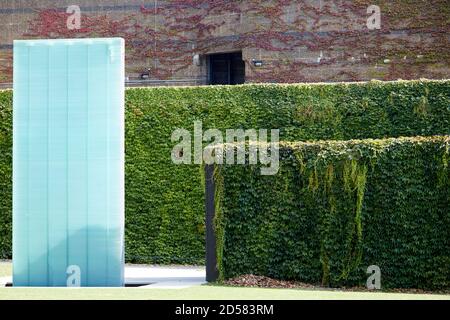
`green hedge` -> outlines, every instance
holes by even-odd
[[[383,288],[450,289],[450,171],[449,166],[450,136],[396,138],[398,139],[301,142],[280,145],[280,172],[273,176],[262,176],[258,166],[226,165],[216,167],[216,223],[218,250],[218,263],[222,279],[250,273],[284,279],[293,279],[305,282],[334,286],[365,285],[368,276],[366,272],[368,265],[380,266]]]
[[[284,140],[376,138],[419,135],[450,134],[450,81],[402,81],[398,82],[373,82],[362,84],[263,85],[224,86],[173,88],[138,88],[126,90],[126,260],[133,262],[160,263],[202,263],[204,259],[204,194],[200,165],[175,165],[171,163],[170,152],[175,143],[169,141],[173,129],[180,127],[192,130],[194,120],[203,120],[203,129],[214,128],[222,129],[247,128],[281,128],[280,137]],[[9,223],[1,223],[1,257],[11,257],[11,217],[11,183],[10,174],[2,174],[0,178],[2,209],[0,219]],[[1,131],[1,167],[10,173],[11,133],[11,91],[0,92]]]
[[[11,258],[12,238],[12,91],[0,91],[0,259],[5,258]]]

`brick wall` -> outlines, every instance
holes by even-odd
[[[143,70],[150,69],[150,77],[153,84],[202,84],[207,82],[207,54],[241,50],[246,64],[246,82],[302,82],[412,79],[417,78],[450,78],[450,7],[447,0],[412,0],[407,2],[400,0],[321,0],[234,1],[216,0],[155,0],[151,1],[125,0],[34,0],[7,0],[0,2],[0,82],[7,83],[12,81],[12,40],[17,39],[38,38],[122,36],[127,40],[127,75],[130,79],[137,78]],[[66,24],[69,14],[65,13],[67,6],[77,4],[81,10],[81,29],[68,31]],[[377,5],[381,11],[381,29],[368,30],[367,21],[371,14],[366,11],[370,5]],[[252,59],[263,60],[263,67],[253,67]],[[198,54],[202,65],[194,65],[192,57]]]

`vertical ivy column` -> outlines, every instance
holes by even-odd
[[[47,40],[20,40],[14,42],[13,148],[13,286],[122,286],[124,282],[124,48],[123,38],[105,39]]]

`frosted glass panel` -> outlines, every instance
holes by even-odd
[[[105,39],[29,40],[14,41],[13,144],[13,286],[122,286],[124,281],[123,271],[124,267],[124,40],[119,38]]]

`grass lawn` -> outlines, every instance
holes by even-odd
[[[22,288],[0,287],[0,299],[86,299],[90,300],[101,299],[171,299],[175,300],[192,299],[205,299],[209,300],[218,299],[230,300],[231,299],[257,299],[266,300],[289,299],[365,299],[394,299],[398,300],[411,299],[443,299],[450,300],[450,295],[408,294],[389,293],[349,292],[321,290],[275,289],[253,288],[227,287],[212,285],[204,285],[181,289],[162,289],[140,288]],[[11,263],[0,262],[0,276],[7,276],[11,274]]]
[[[348,292],[282,289],[244,288],[231,287],[209,286],[198,286],[184,289],[155,289],[133,288],[20,288],[0,288],[0,299],[86,299],[90,300],[101,299],[171,299],[175,300],[192,299],[204,299],[208,300],[221,299],[229,300],[232,299],[257,299],[264,300],[291,299],[295,300],[308,299],[360,299],[393,299],[397,300],[414,299],[443,299],[450,300],[450,295],[426,295],[383,293]]]

